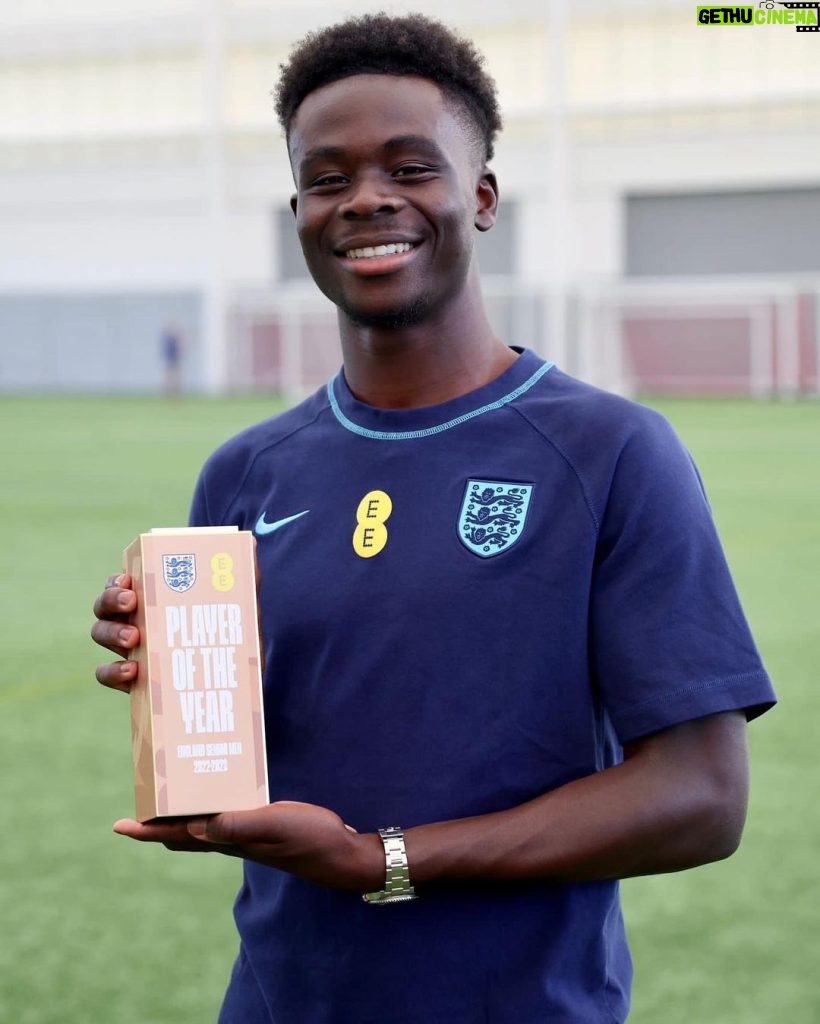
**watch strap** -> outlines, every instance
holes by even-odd
[[[362,898],[366,903],[383,904],[409,901],[417,898],[414,888],[410,883],[409,870],[403,831],[398,827],[378,829],[384,848],[386,865],[385,884],[382,890],[364,894]]]

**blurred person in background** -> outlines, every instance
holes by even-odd
[[[772,706],[774,694],[744,619],[696,470],[671,428],[658,414],[579,382],[527,350],[497,339],[485,314],[473,237],[495,223],[500,193],[489,163],[501,121],[494,86],[472,44],[422,16],[352,18],[305,38],[285,64],[276,97],[296,183],[292,209],[313,280],[337,306],[343,371],[304,403],[231,439],[208,460],[195,491],[191,526],[235,525],[257,534],[271,805],[187,821],[117,822],[118,833],[178,850],[213,851],[244,858],[244,883],[234,911],[242,945],[220,1015],[223,1024],[435,1024],[612,1024],[628,1017],[631,965],[619,902],[618,878],[693,867],[731,855],[741,838],[747,799],[746,721]],[[113,577],[95,605],[94,639],[126,660],[99,666],[99,682],[127,692],[136,677],[135,593],[123,575]]]
[[[184,339],[180,328],[174,323],[169,323],[162,331],[160,342],[160,350],[163,369],[164,391],[165,396],[171,398],[177,398],[181,391],[181,380]]]

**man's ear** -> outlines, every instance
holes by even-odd
[[[476,228],[482,232],[490,230],[496,221],[498,208],[499,194],[497,181],[494,173],[485,168],[476,186],[476,213],[474,223]]]
[[[290,202],[290,206],[294,216],[296,216],[297,210],[297,195],[295,192],[291,197]]]

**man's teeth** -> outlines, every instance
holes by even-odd
[[[365,259],[406,252],[412,248],[412,244],[405,242],[401,242],[378,246],[353,249],[346,251],[346,257],[356,259]]]

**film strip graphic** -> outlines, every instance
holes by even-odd
[[[796,32],[808,32],[817,33],[820,29],[820,0],[815,0],[815,2],[779,2],[779,6],[792,10],[814,10],[817,17],[818,24],[814,25],[796,25]],[[773,4],[758,5],[760,6],[773,7]]]

